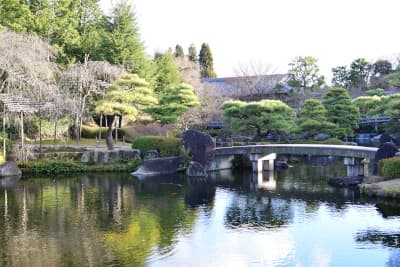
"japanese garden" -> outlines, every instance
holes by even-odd
[[[98,0],[1,0],[0,5],[0,214],[0,266],[223,266],[228,264],[232,266],[400,266],[400,55],[369,59],[357,56],[344,65],[330,67],[330,74],[323,73],[315,56],[297,55],[285,63],[287,70],[277,72],[269,65],[252,62],[239,64],[231,76],[220,76],[215,65],[218,55],[205,34],[188,45],[174,44],[150,52],[144,40],[141,21],[146,15],[136,11],[141,1],[117,0],[107,11]],[[222,36],[217,43],[225,43]]]

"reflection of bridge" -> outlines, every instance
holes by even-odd
[[[235,155],[248,155],[251,161],[252,161],[253,171],[259,171],[259,159],[260,159],[269,154],[274,153],[288,155],[326,156],[344,157],[344,163],[347,167],[348,175],[354,176],[359,175],[368,175],[368,164],[374,159],[377,148],[357,146],[339,145],[293,144],[278,144],[274,145],[253,145],[245,146],[225,147],[215,148],[215,158],[214,163],[210,170],[214,170],[229,169],[233,167],[231,162]]]

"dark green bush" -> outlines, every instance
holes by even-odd
[[[291,140],[290,143],[297,144],[314,144],[339,145],[345,145],[345,141],[344,143],[342,140],[335,138],[330,138],[323,141],[318,141],[310,139],[301,139]]]
[[[386,179],[391,179],[400,178],[400,157],[392,157],[394,158],[384,159],[379,161],[379,173]]]
[[[132,148],[140,149],[142,155],[150,150],[158,150],[161,157],[177,156],[180,154],[180,150],[182,145],[182,140],[177,138],[173,138],[158,136],[142,136],[135,139],[132,144]]]
[[[85,138],[93,138],[93,139],[99,136],[99,129],[100,127],[91,125],[82,125],[82,137]],[[103,139],[107,135],[108,129],[107,127],[101,127],[101,135]],[[122,128],[118,128],[118,136],[120,140],[125,134],[125,130]],[[115,137],[115,133],[116,131],[114,128],[113,130],[113,137]]]

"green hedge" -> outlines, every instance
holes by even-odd
[[[85,138],[94,138],[98,137],[100,127],[96,126],[88,125],[82,125],[82,137]],[[106,127],[101,127],[101,132],[102,138],[105,138],[106,134],[107,136],[108,128]],[[119,128],[118,131],[118,135],[120,140],[125,134],[125,130],[123,128]],[[115,129],[113,129],[113,135],[115,138]]]
[[[177,156],[180,154],[180,150],[182,145],[182,140],[178,138],[174,138],[158,136],[142,136],[135,139],[132,144],[132,148],[140,149],[142,155],[150,150],[158,150],[161,157]]]
[[[27,163],[20,166],[23,173],[32,174],[36,175],[39,174],[63,174],[85,172],[132,172],[136,170],[140,164],[140,161],[131,161],[127,163],[103,164],[104,165],[87,165],[83,163],[75,161],[71,159],[40,159],[42,160],[32,161]]]
[[[386,179],[391,179],[400,178],[400,157],[392,157],[394,158],[384,159],[379,161],[379,173]]]

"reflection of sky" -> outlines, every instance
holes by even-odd
[[[308,267],[316,266],[320,267],[329,266],[385,266],[394,256],[396,250],[373,244],[356,242],[356,233],[372,228],[387,232],[400,231],[400,219],[384,219],[372,205],[346,205],[344,209],[338,210],[334,207],[323,203],[312,212],[307,212],[306,202],[298,201],[291,201],[294,217],[287,226],[262,230],[243,227],[233,229],[226,226],[225,221],[226,212],[234,201],[235,193],[223,190],[217,189],[214,208],[210,217],[201,212],[191,235],[185,236],[180,236],[178,243],[170,255],[154,255],[147,264],[151,266],[285,266]]]

